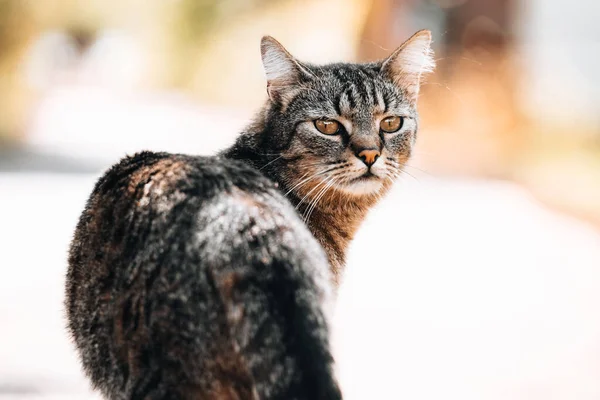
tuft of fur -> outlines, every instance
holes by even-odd
[[[273,37],[266,36],[261,39],[261,54],[265,73],[267,81],[267,91],[270,98],[275,100],[285,93],[289,91],[290,86],[294,86],[304,78],[309,78],[313,75],[304,67],[277,41]]]
[[[404,44],[392,53],[383,63],[382,69],[400,86],[404,88],[411,101],[415,102],[419,92],[422,74],[432,73],[435,67],[435,62],[433,58],[433,53],[430,47],[431,43],[431,33],[426,30],[421,30],[408,39]]]
[[[422,73],[427,71],[430,35],[421,31],[384,61],[365,64],[336,64],[317,66],[295,60],[275,39],[264,37],[261,46],[270,98],[258,116],[232,146],[213,158],[145,152],[123,159],[104,174],[97,183],[80,218],[70,249],[66,291],[66,305],[69,327],[87,374],[107,399],[337,400],[342,398],[334,376],[329,343],[328,316],[332,299],[331,279],[338,284],[345,260],[346,248],[369,209],[386,193],[410,156],[418,126],[415,99]],[[313,121],[320,119],[335,120],[341,129],[334,135],[320,134]],[[390,116],[402,118],[403,124],[397,132],[382,132],[380,122]],[[373,155],[368,163],[359,156],[366,149]]]

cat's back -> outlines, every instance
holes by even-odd
[[[192,156],[180,154],[158,153],[146,151],[126,157],[109,169],[98,181],[85,210],[90,211],[95,207],[107,208],[118,203],[129,204],[132,209],[142,210],[146,209],[159,212],[179,203],[185,193],[185,201],[204,202],[219,194],[228,192],[234,187],[246,192],[259,194],[267,192],[275,188],[273,183],[257,171],[243,162],[215,157]],[[113,202],[101,203],[103,198],[113,198]]]
[[[126,235],[131,241],[123,244],[125,251],[141,246],[155,234],[166,241],[164,229],[175,230],[174,234],[185,235],[187,229],[201,230],[210,229],[216,220],[234,222],[238,210],[242,214],[247,214],[248,209],[271,206],[263,216],[270,218],[278,214],[289,212],[286,202],[280,195],[275,185],[256,170],[242,162],[214,157],[191,156],[179,154],[141,152],[123,159],[108,170],[98,181],[87,203],[77,228],[74,245],[78,244],[77,234],[83,231],[98,233],[96,239],[108,242],[118,242]],[[186,241],[184,236],[179,236],[178,242]],[[229,230],[230,224],[224,224],[223,228]],[[225,214],[224,206],[229,208]],[[89,240],[88,236],[80,239]]]
[[[106,172],[96,185],[82,214],[70,249],[66,304],[69,326],[82,357],[84,367],[94,383],[110,398],[254,398],[265,393],[286,393],[293,398],[337,398],[334,380],[324,385],[323,380],[332,379],[323,306],[328,296],[328,265],[323,251],[275,185],[256,170],[241,162],[218,158],[143,152],[124,159]],[[306,360],[305,349],[313,349],[312,357],[323,358],[317,371],[310,372],[316,359]],[[292,322],[297,332],[291,332],[287,318],[298,318],[300,314],[307,319]]]

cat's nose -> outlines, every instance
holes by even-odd
[[[356,156],[363,161],[363,163],[369,167],[370,167],[376,162],[380,155],[380,151],[376,149],[365,149],[358,152],[357,151]]]

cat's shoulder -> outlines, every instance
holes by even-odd
[[[110,193],[120,196],[140,198],[152,194],[167,195],[175,191],[183,191],[192,194],[204,194],[209,195],[215,190],[219,191],[234,187],[249,191],[260,191],[274,187],[274,183],[268,179],[257,170],[246,163],[218,156],[199,156],[161,152],[144,151],[123,158],[107,170],[98,181],[93,193],[106,195]]]

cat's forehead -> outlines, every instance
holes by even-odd
[[[380,73],[380,65],[375,63],[358,64],[354,63],[332,63],[334,64],[329,64],[313,67],[313,71],[318,77],[326,79],[331,82],[342,83],[359,83],[366,80],[384,80]]]
[[[404,96],[401,90],[390,80],[381,73],[381,67],[379,63],[356,64],[344,63],[337,63],[319,66],[311,66],[310,70],[317,78],[313,82],[318,90],[324,97],[321,104],[312,104],[314,108],[325,107],[333,114],[349,116],[364,116],[389,112],[407,114],[412,113],[412,106],[404,100]]]

